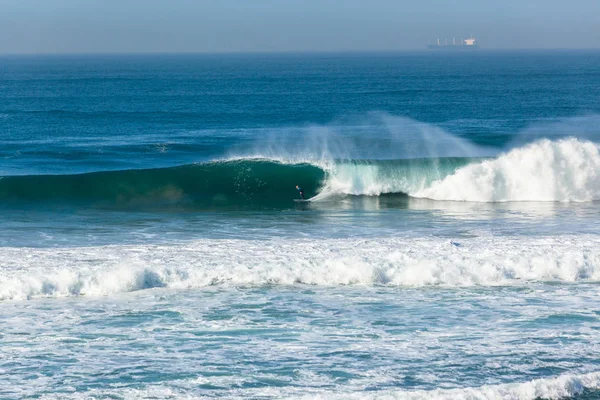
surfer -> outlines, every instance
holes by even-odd
[[[300,187],[298,186],[300,185],[296,185],[296,189],[297,189],[301,197],[301,199],[305,200],[303,199],[305,199],[304,193],[304,190]]]

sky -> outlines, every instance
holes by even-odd
[[[391,51],[424,49],[429,41],[475,36],[482,48],[497,49],[600,48],[600,0],[304,0],[0,0],[0,53],[99,53],[224,52],[308,52],[331,51]]]

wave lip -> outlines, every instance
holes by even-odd
[[[583,141],[573,138],[554,141],[545,139],[511,151],[492,160],[486,160],[460,168],[455,173],[433,183],[428,187],[410,194],[414,196],[438,200],[486,202],[533,201],[575,202],[585,202],[600,200],[600,151],[598,145],[589,141]]]
[[[302,284],[328,286],[349,285],[381,285],[401,287],[443,286],[452,287],[518,285],[530,282],[600,282],[600,236],[560,236],[545,238],[530,238],[525,245],[519,237],[495,239],[468,239],[458,243],[443,239],[342,239],[285,241],[231,240],[204,240],[170,245],[122,246],[46,249],[22,248],[4,248],[0,253],[0,300],[19,300],[40,297],[57,297],[87,295],[98,296],[162,287],[169,288],[199,288],[217,285],[287,285]]]

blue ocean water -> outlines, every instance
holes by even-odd
[[[600,51],[492,52],[465,53],[205,55],[1,56],[0,61],[0,398],[314,398],[484,399],[593,398],[600,396],[600,234]],[[295,185],[302,186],[310,200],[299,204]]]

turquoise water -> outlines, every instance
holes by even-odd
[[[470,54],[407,53],[403,54],[60,56],[7,56],[0,58],[0,375],[0,398],[324,398],[477,399],[596,398],[600,392],[600,300],[600,236],[598,232],[600,186],[600,52],[490,52],[482,51]],[[302,186],[311,201],[297,204],[296,184]]]

